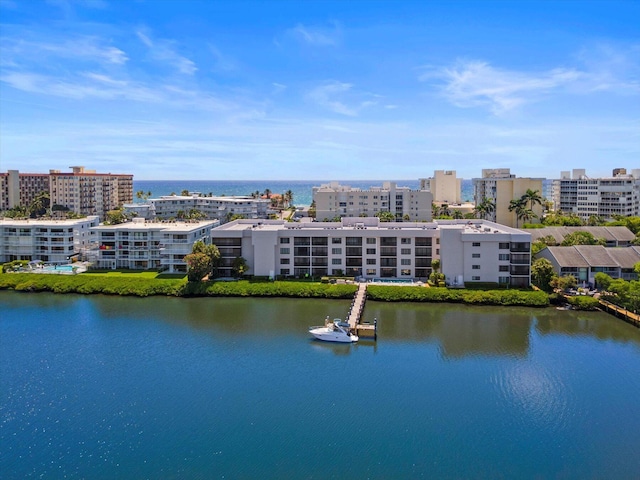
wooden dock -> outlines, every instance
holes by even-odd
[[[612,303],[599,299],[599,302],[602,308],[608,313],[610,313],[620,318],[637,327],[640,327],[640,315],[633,313],[618,306]]]
[[[371,338],[376,339],[377,334],[376,333],[377,321],[374,320],[374,324],[366,323],[361,323],[361,318],[364,308],[366,300],[366,293],[367,283],[360,283],[351,305],[351,306],[348,316],[349,327],[351,331],[360,337],[365,338]]]

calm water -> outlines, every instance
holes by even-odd
[[[114,298],[0,292],[0,470],[2,478],[572,478],[639,478],[640,331],[606,314],[522,309],[368,303],[364,317],[380,319],[378,342],[336,346],[310,341],[306,326],[345,314],[349,301],[228,299]]]

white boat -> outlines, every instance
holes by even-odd
[[[348,323],[342,322],[341,319],[335,319],[332,323],[327,316],[324,326],[318,326],[310,327],[309,331],[316,339],[324,341],[346,343],[358,342],[359,337],[350,333]]]

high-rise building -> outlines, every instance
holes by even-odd
[[[49,192],[50,188],[50,179],[48,174],[43,174],[21,173],[17,170],[10,170],[6,173],[0,173],[0,211],[10,209],[19,206],[29,206],[33,201],[37,195],[43,192]]]
[[[543,178],[520,178],[510,173],[510,168],[500,169],[482,169],[482,178],[473,178],[475,205],[479,205],[485,200],[491,201],[495,206],[493,210],[487,214],[487,219],[508,226],[519,226],[522,222],[514,210],[510,212],[511,201],[519,199],[529,190],[536,191],[542,198],[543,192]],[[540,205],[534,204],[532,209],[535,217],[528,219],[530,223],[539,222],[544,208]]]
[[[95,170],[87,170],[81,166],[71,167],[71,172],[64,173],[57,170],[52,170],[47,174],[29,174],[20,173],[16,170],[10,170],[5,174],[0,174],[0,210],[6,210],[20,205],[29,206],[37,195],[43,192],[49,192],[51,206],[58,205],[65,207],[74,212],[85,215],[98,215],[103,219],[107,212],[133,201],[133,175],[127,174],[95,173]]]
[[[438,203],[457,204],[461,204],[461,181],[463,180],[456,177],[456,171],[450,170],[436,170],[433,177],[419,179],[420,183],[420,190],[427,190],[431,192],[433,196],[433,201]]]
[[[631,216],[640,215],[640,170],[634,169],[631,174],[627,174],[625,168],[615,168],[611,177],[593,178],[587,177],[585,169],[574,169],[571,175],[565,171],[561,172],[560,179],[553,180],[553,200],[555,209],[564,213],[574,213],[586,221],[591,215],[599,216],[605,219],[612,219],[614,215]]]
[[[340,185],[337,181],[317,187],[313,187],[313,198],[316,208],[316,218],[321,221],[328,220],[338,217],[372,217],[382,212],[391,212],[397,220],[409,219],[407,221],[431,221],[431,207],[433,197],[431,192],[424,190],[412,190],[408,187],[399,187],[393,182],[384,182],[381,187],[375,186],[365,190],[358,188],[353,188],[347,185]]]

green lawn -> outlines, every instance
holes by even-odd
[[[112,278],[116,277],[127,278],[160,279],[185,279],[187,274],[176,274],[160,273],[152,271],[121,270],[92,270],[79,275],[86,276],[91,276],[108,277]]]

